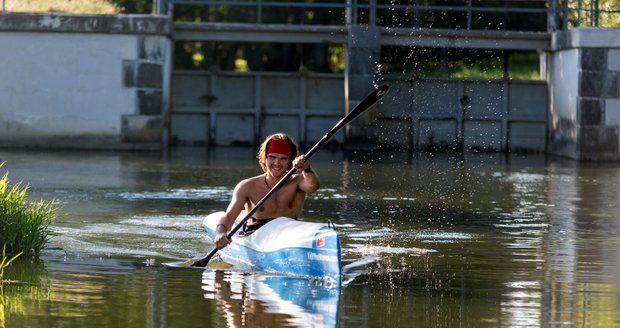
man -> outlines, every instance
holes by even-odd
[[[267,137],[260,147],[257,157],[264,174],[256,176],[240,181],[234,189],[232,198],[226,212],[222,215],[216,228],[215,244],[218,249],[226,247],[230,242],[226,235],[233,226],[235,220],[243,210],[250,211],[286,174],[292,167],[297,170],[286,183],[269,198],[263,204],[246,223],[243,233],[249,234],[272,219],[279,217],[297,218],[303,207],[306,194],[314,192],[320,187],[319,178],[303,155],[298,156],[298,145],[286,134],[279,133]]]

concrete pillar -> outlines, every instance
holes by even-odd
[[[348,30],[348,37],[346,47],[345,89],[346,113],[350,111],[374,89],[378,78],[380,58],[380,30],[377,26],[359,25],[349,25]],[[367,111],[348,125],[345,130],[346,148],[351,149],[375,150],[377,146],[377,130],[376,123],[379,115],[377,106]]]
[[[169,67],[171,54],[169,40],[158,36],[138,36],[138,59],[123,60],[123,87],[135,89],[136,95],[136,113],[121,115],[121,138],[122,142],[143,143],[154,143],[168,146],[168,138],[165,126],[167,119],[169,88],[170,71]]]
[[[549,151],[554,154],[579,160],[620,160],[619,136],[620,114],[620,29],[598,28],[585,27],[554,33],[552,43],[553,52],[550,57],[549,71],[550,105],[549,130]]]

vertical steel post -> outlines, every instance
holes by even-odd
[[[416,28],[420,27],[420,11],[419,13],[420,0],[415,0],[414,5],[414,22],[413,27]]]
[[[599,17],[600,13],[599,4],[599,0],[594,0],[593,2],[595,3],[594,6],[593,25],[591,26],[595,26],[598,27],[599,25]]]
[[[369,25],[371,26],[375,26],[376,24],[376,0],[370,0],[369,17]]]
[[[258,0],[257,7],[257,24],[261,24],[262,22],[262,15],[263,11],[262,0]]]
[[[466,26],[467,24],[467,30],[471,30],[472,26],[471,27],[472,17],[472,0],[468,0],[467,3],[467,11],[466,15],[467,19]]]
[[[352,12],[353,8],[352,0],[346,0],[345,5],[345,26],[348,26],[352,24]]]

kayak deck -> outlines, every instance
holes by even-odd
[[[340,244],[337,232],[327,224],[298,221],[290,218],[281,217],[270,221],[248,236],[239,235],[240,230],[233,236],[231,244],[218,252],[225,260],[242,263],[262,271],[301,276],[323,277],[340,281]],[[216,226],[222,213],[213,213],[203,220],[204,229],[213,240]],[[238,224],[239,219],[234,224]]]

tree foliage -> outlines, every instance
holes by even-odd
[[[113,4],[120,9],[122,13],[148,14],[152,13],[153,7],[153,0],[106,0]]]

